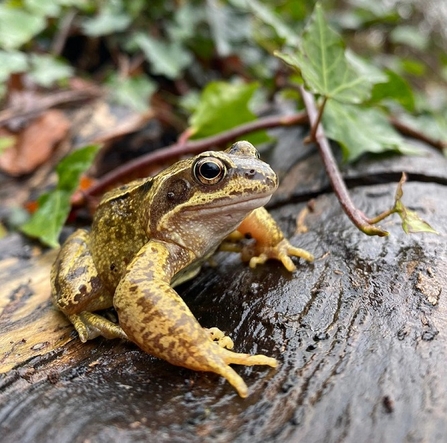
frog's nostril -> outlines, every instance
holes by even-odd
[[[271,178],[267,178],[267,180],[266,180],[269,186],[273,186],[272,187],[276,185],[276,180]]]
[[[247,178],[253,178],[255,176],[256,172],[255,168],[250,170],[245,172],[246,179]]]

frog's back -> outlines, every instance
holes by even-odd
[[[95,214],[90,235],[90,247],[94,262],[100,276],[104,283],[110,290],[114,290],[128,265],[135,255],[149,239],[149,235],[145,232],[144,212],[141,207],[142,199],[150,192],[153,182],[151,178],[146,178],[129,183],[105,194]]]

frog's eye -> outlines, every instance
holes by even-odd
[[[206,157],[197,160],[193,166],[193,173],[194,177],[199,183],[204,184],[216,184],[222,180],[225,176],[227,171],[225,164],[221,160],[216,158]]]

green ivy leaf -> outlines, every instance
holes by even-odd
[[[176,42],[170,43],[155,39],[143,33],[139,33],[134,37],[134,42],[143,52],[146,58],[151,64],[151,71],[155,74],[163,75],[170,79],[174,79],[178,78],[183,70],[184,69],[191,64],[192,60],[191,54],[180,44]]]
[[[71,194],[63,190],[57,189],[49,193],[43,194],[38,200],[38,209],[33,215],[30,220],[21,227],[21,231],[31,237],[37,238],[43,243],[54,248],[59,245],[58,238],[63,225],[70,211],[70,198]]]
[[[30,77],[38,84],[45,87],[49,87],[59,80],[65,79],[73,75],[73,68],[64,62],[50,55],[31,54],[30,60],[31,66],[30,73]]]
[[[400,66],[400,70],[404,73],[414,76],[419,77],[426,75],[427,71],[427,65],[422,62],[421,61],[409,58],[402,58],[398,60]]]
[[[398,103],[403,107],[410,112],[414,112],[415,108],[415,99],[411,88],[407,81],[399,75],[390,70],[386,70],[387,80],[374,85],[370,102],[373,103],[378,103],[383,101],[392,100]]]
[[[81,175],[85,171],[90,167],[94,159],[99,148],[99,145],[89,145],[73,152],[60,161],[56,168],[58,179],[57,189],[63,190],[68,192],[71,194],[77,189]]]
[[[21,72],[25,72],[28,68],[28,63],[26,55],[22,52],[18,51],[0,51],[0,82],[6,81],[12,73]]]
[[[187,2],[183,2],[176,5],[173,17],[173,21],[166,25],[167,32],[171,41],[183,42],[193,38],[197,33],[197,27],[201,21],[206,20],[206,10],[203,8],[198,8]]]
[[[219,0],[208,0],[206,3],[206,12],[211,34],[217,54],[222,57],[229,56],[230,54],[238,52],[237,43],[241,42],[248,36],[249,30],[248,17],[242,17],[237,13],[235,9],[230,7]]]
[[[418,26],[407,26],[401,25],[395,27],[390,34],[390,41],[395,44],[401,44],[417,50],[423,52],[429,47],[430,41],[428,33],[423,33]]]
[[[410,233],[425,232],[438,234],[439,233],[428,224],[428,223],[421,219],[417,213],[408,209],[402,202],[401,200],[403,196],[403,185],[406,180],[406,174],[402,174],[402,178],[399,182],[396,192],[395,199],[395,204],[394,209],[398,214],[401,218],[402,222],[402,228],[406,234]]]
[[[249,104],[252,99],[254,94],[258,87],[258,83],[242,84],[233,84],[222,82],[213,82],[208,84],[202,93],[199,104],[189,120],[192,138],[201,138],[213,135],[232,128],[238,125],[252,121],[258,117],[249,109]],[[254,144],[269,140],[265,133],[259,133],[247,138]]]
[[[388,77],[386,73],[381,69],[359,56],[350,50],[348,48],[345,52],[346,59],[349,63],[357,72],[361,76],[365,78],[372,84],[388,82]]]
[[[70,200],[71,196],[78,187],[81,174],[90,167],[99,148],[98,146],[92,145],[75,151],[61,161],[58,165],[56,169],[58,177],[58,184],[54,190],[41,196],[38,200],[38,209],[33,215],[28,222],[21,226],[21,231],[31,237],[37,238],[43,243],[51,247],[57,247],[60,232],[70,211]]]
[[[85,33],[90,36],[95,37],[106,35],[123,31],[130,25],[132,18],[128,15],[124,13],[107,9],[103,9],[96,17],[85,19],[82,27]]]
[[[18,48],[29,41],[33,37],[44,29],[46,24],[46,21],[44,16],[32,14],[20,8],[10,6],[7,4],[0,4],[0,46],[4,49],[14,49]]]
[[[403,137],[398,133],[394,129],[389,123],[386,115],[380,109],[368,109],[353,105],[344,104],[334,101],[328,101],[323,116],[323,122],[326,135],[339,143],[342,149],[345,161],[353,161],[359,158],[363,154],[368,152],[373,153],[381,153],[389,151],[397,152],[403,154],[415,154],[419,152],[417,149],[405,144]]]
[[[145,112],[149,107],[149,102],[150,98],[156,89],[156,84],[145,75],[123,78],[114,74],[108,79],[108,87],[113,99],[118,103],[123,105],[128,106],[138,112]]]
[[[247,3],[251,10],[253,15],[261,19],[265,23],[271,26],[275,31],[278,36],[292,46],[296,46],[299,42],[299,38],[296,31],[290,28],[282,19],[277,13],[266,4],[256,0],[248,0]]]
[[[23,0],[27,8],[33,15],[37,15],[51,17],[55,17],[59,16],[61,8],[61,2],[52,0],[54,1],[31,0]]]
[[[340,36],[327,24],[322,11],[321,5],[317,4],[309,22],[305,29],[299,46],[299,50],[292,54],[275,52],[275,55],[291,66],[300,71],[307,86],[314,93],[346,103],[360,103],[367,99],[370,95],[372,85],[365,76],[359,74],[346,59],[343,42]]]

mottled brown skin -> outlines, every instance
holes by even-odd
[[[253,267],[271,258],[280,260],[289,271],[296,269],[289,255],[312,261],[312,254],[290,245],[273,219],[262,206],[266,204],[277,187],[277,177],[270,167],[259,159],[258,151],[249,143],[242,140],[223,152],[205,152],[193,158],[180,161],[153,178],[142,179],[121,187],[105,195],[96,212],[91,231],[78,230],[70,236],[62,247],[53,268],[51,277],[53,302],[70,319],[83,342],[101,335],[107,338],[126,338],[134,342],[146,352],[180,366],[195,370],[216,372],[226,378],[243,398],[248,395],[248,389],[241,377],[231,368],[229,364],[277,366],[276,360],[262,355],[239,354],[224,348],[232,348],[232,341],[216,328],[209,330],[202,328],[173,287],[197,274],[202,263],[219,248],[241,252],[243,258]],[[114,306],[118,314],[119,325],[93,312]],[[255,246],[241,247],[236,241],[247,234],[256,240]]]

